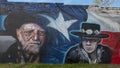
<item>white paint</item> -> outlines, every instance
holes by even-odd
[[[110,19],[105,17],[102,17],[91,11],[88,11],[88,20],[87,20],[88,22],[94,22],[97,23],[101,25],[101,30],[103,30],[103,31],[112,31],[112,32],[119,32],[120,31],[120,24],[118,22],[116,22]],[[97,21],[96,19],[98,19]],[[99,22],[102,21],[102,22]],[[90,14],[92,14],[90,15]],[[92,15],[94,15],[92,16]],[[93,17],[93,16],[95,16]],[[97,18],[95,19],[95,18]],[[101,20],[99,21],[99,20]],[[94,18],[95,17],[95,18]]]
[[[11,36],[2,36],[1,34],[0,39],[0,53],[5,52],[6,52],[9,47],[16,42],[16,39]]]
[[[68,28],[74,23],[78,20],[71,20],[65,21],[61,12],[60,12],[58,17],[57,17],[55,21],[53,18],[46,15],[41,15],[43,16],[49,20],[50,22],[47,26],[51,27],[59,31],[60,32],[70,41],[68,32]]]

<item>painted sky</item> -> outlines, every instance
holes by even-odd
[[[93,5],[94,4],[93,0],[7,0],[10,2],[39,2],[52,3],[61,3],[73,5]],[[110,6],[113,7],[120,7],[120,0],[115,0],[115,2]]]

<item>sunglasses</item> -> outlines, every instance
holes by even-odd
[[[92,42],[96,42],[100,40],[99,38],[82,38],[82,41],[87,41]]]

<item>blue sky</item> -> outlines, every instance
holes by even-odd
[[[7,1],[14,2],[41,2],[54,3],[62,3],[66,4],[79,5],[93,5],[93,3],[94,5],[93,0],[9,0]],[[120,7],[120,0],[115,0],[115,2],[110,6],[115,7]]]

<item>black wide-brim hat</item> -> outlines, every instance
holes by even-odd
[[[104,34],[100,32],[100,25],[99,24],[89,23],[82,23],[81,32],[79,31],[72,31],[71,34],[81,37],[95,38],[108,38],[110,36],[108,34]]]
[[[34,16],[26,12],[22,11],[17,11],[19,12],[12,12],[8,14],[4,21],[5,31],[0,32],[5,35],[11,35],[15,37],[16,37],[16,29],[20,28],[21,26],[21,25],[29,23],[35,23],[39,25],[41,24],[37,22],[37,18]]]

